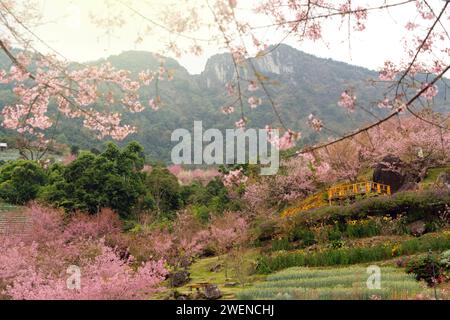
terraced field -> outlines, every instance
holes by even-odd
[[[26,224],[26,218],[22,212],[21,213],[20,207],[3,203],[0,203],[0,234],[9,234],[17,232],[23,232]]]
[[[415,280],[414,276],[406,274],[402,269],[391,267],[381,267],[380,289],[369,289],[367,283],[371,273],[367,273],[367,268],[362,266],[354,266],[346,268],[333,268],[329,269],[317,268],[307,268],[299,267],[286,269],[268,276],[266,281],[257,283],[251,288],[244,290],[238,293],[238,298],[243,299],[295,299],[304,300],[315,299],[326,300],[353,299],[357,300],[366,299],[406,299],[415,297],[419,294],[430,293],[423,284]]]

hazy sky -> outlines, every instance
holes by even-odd
[[[133,15],[130,11],[115,0],[39,0],[45,23],[34,31],[51,46],[70,60],[81,61],[92,60],[129,50],[142,50],[155,52],[161,49],[160,37],[145,36],[143,43],[135,44],[136,35],[149,23],[140,17],[136,16],[126,20],[125,25],[109,35],[92,23],[89,15],[93,13],[99,17],[108,16],[104,9],[106,4],[110,5],[112,10],[123,10],[123,16]],[[387,59],[396,61],[403,53],[401,42],[406,22],[414,19],[415,12],[413,3],[397,8],[393,8],[388,11],[370,13],[366,31],[361,33],[353,32],[351,38],[351,51],[347,39],[347,29],[338,30],[339,24],[330,25],[324,30],[325,41],[299,43],[290,38],[284,42],[299,49],[321,57],[327,57],[374,69],[379,69]],[[211,46],[199,57],[188,55],[177,59],[190,73],[198,73],[202,71],[208,57],[220,51],[217,47]],[[149,18],[156,19],[160,13],[158,7],[162,0],[140,0],[145,2],[145,9],[135,7]],[[282,34],[271,31],[265,31],[267,35],[275,44]],[[245,6],[250,7],[249,0],[242,0],[237,3],[245,10]],[[164,38],[164,31],[155,26],[154,31]],[[137,5],[135,1],[128,0],[131,5]],[[371,0],[372,4],[381,3],[376,0]],[[264,25],[265,21],[256,21]],[[398,2],[394,0],[389,2]]]

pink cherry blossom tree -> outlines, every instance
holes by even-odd
[[[361,173],[371,169],[379,163],[389,154],[402,160],[406,169],[423,178],[428,168],[448,165],[450,158],[450,132],[415,117],[410,116],[394,118],[368,130],[363,135],[359,135],[309,151],[302,151],[289,158],[282,163],[281,174],[274,176],[261,178],[246,186],[244,198],[252,212],[269,212],[271,208],[279,208],[297,199],[302,199],[319,189],[338,183],[355,182]],[[420,115],[431,122],[439,122],[446,123],[439,114],[427,112]]]
[[[136,79],[132,78],[129,71],[116,69],[108,63],[98,65],[70,64],[65,58],[34,33],[32,29],[40,24],[42,19],[38,4],[20,3],[13,1],[4,1],[0,4],[2,13],[0,20],[3,32],[0,41],[0,50],[10,59],[10,68],[0,70],[0,83],[10,85],[16,98],[16,102],[2,107],[2,125],[8,129],[15,130],[19,136],[17,144],[22,157],[40,160],[54,141],[54,129],[61,117],[81,119],[84,126],[94,132],[99,138],[110,137],[117,140],[122,140],[130,134],[136,131],[135,127],[122,123],[121,118],[122,112],[142,112],[147,106],[156,109],[161,105],[161,99],[157,95],[148,105],[142,104],[139,93],[140,88],[153,84],[157,87],[158,81],[169,80],[173,77],[165,67],[162,59],[159,71],[143,70]],[[52,54],[44,54],[37,50],[37,42],[46,46]],[[108,21],[112,24],[118,24],[112,21]]]
[[[299,158],[289,160],[282,164],[280,169],[281,173],[277,175],[273,176],[262,177],[255,183],[248,185],[243,196],[252,212],[260,212],[275,207],[281,207],[295,200],[303,198],[314,192],[317,188],[314,178],[314,174],[310,166],[308,161]]]
[[[26,221],[27,228],[11,235],[0,235],[0,295],[7,298],[20,299],[144,299],[159,290],[159,286],[166,276],[167,272],[164,260],[160,259],[149,260],[139,264],[131,255],[123,256],[116,246],[110,246],[105,239],[119,232],[118,218],[110,211],[104,211],[96,217],[89,217],[81,214],[71,217],[67,222],[60,211],[32,204],[23,214]],[[80,271],[80,287],[72,288],[67,285],[67,281],[70,275],[67,270],[69,266],[76,266]]]

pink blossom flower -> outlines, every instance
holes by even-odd
[[[313,116],[315,115],[311,114],[308,117],[308,123],[314,130],[318,132],[322,130],[323,126],[323,122],[319,119]]]
[[[250,106],[250,108],[254,109],[255,108],[262,104],[262,102],[261,98],[253,96],[251,96],[248,100],[248,102]]]
[[[308,38],[315,41],[316,40],[320,39],[322,37],[322,33],[321,25],[318,23],[313,22],[307,29],[307,30],[306,34]]]
[[[231,171],[223,177],[223,182],[226,187],[230,187],[239,185],[244,183],[247,181],[248,177],[245,176],[241,168],[234,170]]]
[[[443,70],[443,66],[440,62],[440,61],[435,60],[437,61],[434,61],[433,65],[430,71],[433,73],[438,74],[440,74]]]
[[[295,141],[299,139],[300,139],[301,134],[298,132],[294,132],[290,130],[285,131],[285,133],[280,137],[274,134],[274,133],[273,129],[268,126],[266,126],[265,130],[266,128],[268,138],[268,142],[270,143],[280,150],[286,150],[291,148],[295,146]]]
[[[418,27],[418,25],[412,22],[408,22],[405,27],[408,31],[412,31]]]
[[[286,150],[292,148],[294,145],[295,147],[295,140],[299,137],[298,133],[294,133],[293,131],[289,130],[287,131],[286,131],[280,139],[279,141],[278,148],[281,150]]]
[[[384,68],[379,73],[379,79],[383,81],[392,81],[395,77],[397,75],[398,71],[396,67],[392,62],[388,61],[387,60],[384,64]]]
[[[156,100],[154,99],[150,99],[149,102],[150,107],[155,111],[157,111],[159,108],[159,106]]]
[[[154,79],[154,75],[148,70],[144,71],[141,71],[138,76],[140,81],[143,82],[144,85],[150,85],[151,81]]]
[[[357,31],[361,31],[365,30],[365,22],[367,19],[367,11],[361,7],[356,7],[354,15],[356,19],[356,25],[354,26],[354,30]]]
[[[392,108],[392,106],[389,99],[387,98],[384,99],[378,103],[378,107],[382,109],[385,108],[390,109],[388,108]]]
[[[234,93],[234,86],[231,84],[233,83],[227,82],[225,86],[227,92],[229,96],[232,96]]]
[[[431,85],[420,95],[428,100],[432,100],[438,93],[438,89],[436,85]],[[417,91],[420,91],[426,88],[429,84],[427,83],[423,83],[420,90]]]
[[[226,106],[222,107],[222,113],[226,114],[227,115],[232,114],[235,110],[233,106]]]
[[[254,91],[258,90],[258,87],[255,81],[250,81],[250,84],[248,86],[248,91]]]
[[[350,92],[346,90],[341,95],[338,105],[345,108],[349,111],[352,112],[355,110],[356,96],[354,95]]]

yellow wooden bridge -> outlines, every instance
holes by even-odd
[[[325,192],[318,193],[304,199],[295,206],[290,207],[284,210],[281,214],[282,217],[291,216],[300,212],[329,205],[338,204],[347,199],[351,200],[358,196],[391,195],[391,186],[369,181],[350,184],[343,184],[332,186]]]
[[[391,195],[391,191],[390,186],[370,181],[351,184],[344,184],[331,187],[327,190],[329,204],[332,205],[334,200],[335,201],[341,200],[353,197],[359,195],[371,195],[369,194],[378,195]]]

